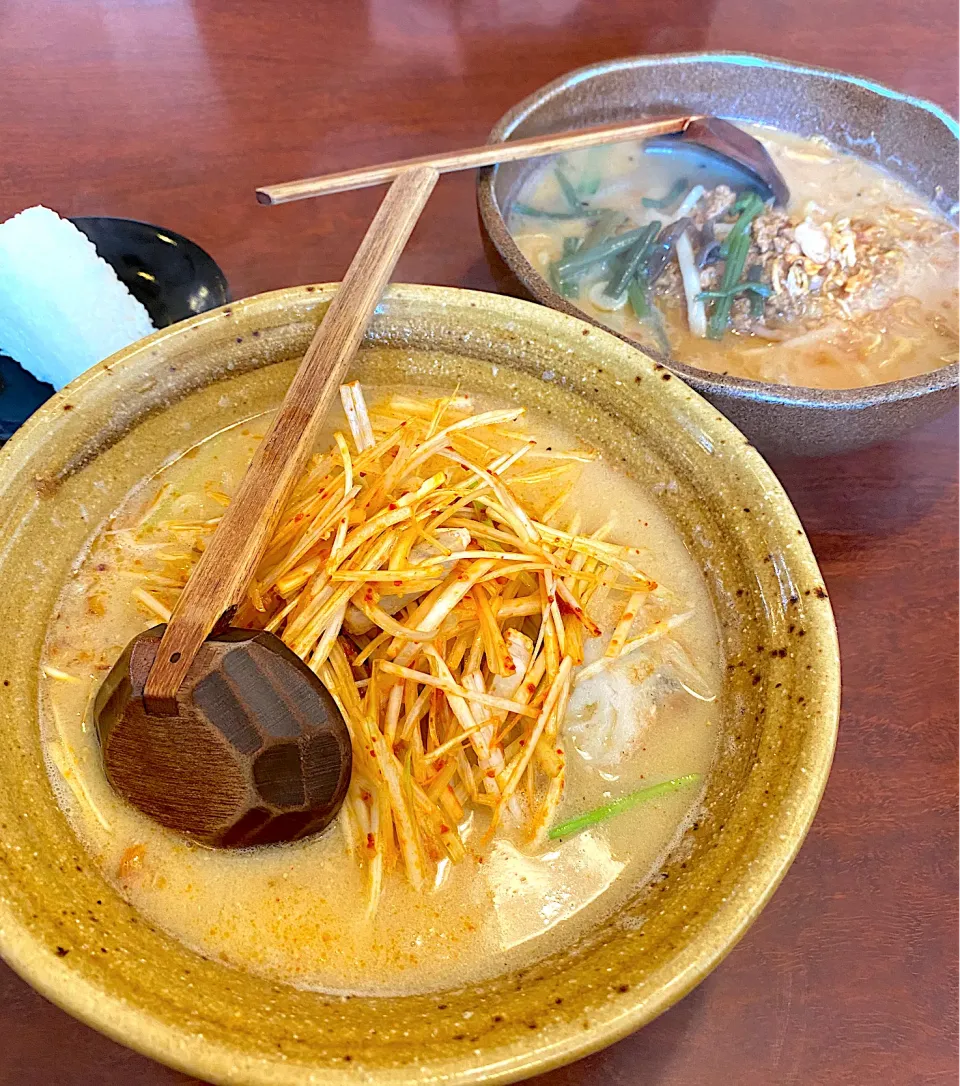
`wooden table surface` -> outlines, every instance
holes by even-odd
[[[113,214],[158,222],[192,237],[216,255],[238,295],[340,276],[380,197],[375,190],[265,210],[252,199],[256,184],[481,142],[500,113],[545,82],[580,65],[630,54],[715,49],[764,52],[869,76],[957,112],[956,4],[950,0],[646,0],[270,0],[2,0],[0,21],[0,219],[40,201],[67,215]],[[901,1086],[956,1081],[957,749],[957,422],[953,414],[894,443],[840,459],[774,464],[809,531],[837,612],[844,670],[843,714],[835,768],[810,837],[775,898],[732,956],[686,999],[640,1033],[592,1057],[538,1079],[539,1086],[788,1084]],[[0,964],[0,1086],[169,1086],[192,1081],[119,1047],[51,1006]],[[443,178],[394,278],[493,290],[477,232],[472,175]]]

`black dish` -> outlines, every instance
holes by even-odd
[[[106,217],[77,217],[69,220],[92,241],[99,255],[113,267],[121,281],[145,307],[157,328],[163,328],[229,302],[230,298],[227,281],[222,271],[210,255],[189,239],[171,230],[134,220]]]
[[[171,230],[134,220],[109,217],[78,217],[70,220],[91,240],[100,256],[113,267],[121,281],[144,306],[156,328],[163,328],[231,301],[227,280],[221,269],[209,254],[189,239]],[[49,383],[39,381],[12,359],[0,354],[0,441],[5,441],[55,391]]]

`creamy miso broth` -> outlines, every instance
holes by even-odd
[[[595,591],[587,608],[601,635],[587,640],[574,673],[594,671],[571,686],[554,741],[563,773],[525,777],[488,838],[492,806],[474,802],[454,777],[441,811],[462,807],[457,828],[464,854],[456,863],[444,849],[423,845],[424,883],[416,888],[394,841],[393,854],[379,863],[372,848],[378,824],[354,760],[354,782],[342,815],[324,833],[292,844],[232,851],[207,849],[167,831],[121,801],[104,778],[89,710],[90,697],[129,639],[163,618],[198,551],[194,550],[236,487],[270,418],[265,414],[230,427],[193,447],[134,491],[91,543],[63,592],[44,650],[41,717],[49,771],[64,811],[108,880],[148,919],[203,955],[301,986],[342,993],[411,993],[468,983],[523,965],[570,942],[625,901],[654,873],[694,818],[716,747],[721,664],[717,624],[703,579],[654,498],[581,443],[535,417],[512,420],[498,431],[474,430],[454,446],[481,455],[477,434],[523,455],[505,467],[490,461],[531,514],[601,547],[624,543],[630,561],[615,576],[641,570],[650,583],[642,592]],[[437,401],[418,389],[364,389],[375,440],[417,410],[434,413]],[[700,777],[561,839],[550,839],[549,828],[650,785],[695,774]],[[438,709],[437,723],[425,717],[410,745],[422,753],[459,726]],[[348,614],[340,638],[355,659],[373,641],[362,614]],[[511,650],[538,619],[527,611],[504,625]],[[460,400],[435,425],[503,406]],[[362,452],[341,415],[335,421],[362,472]],[[512,601],[496,594],[500,581],[478,583],[500,609]],[[473,532],[501,525],[492,502]],[[590,584],[593,559],[566,554]],[[397,619],[414,622],[415,600],[393,611]],[[613,635],[623,647],[623,657],[606,658]],[[486,688],[495,694],[507,679],[490,674]],[[409,484],[423,488],[433,460]],[[465,470],[448,462],[448,483]],[[518,754],[503,740],[507,765]],[[457,669],[448,640],[445,658]],[[400,738],[393,749],[410,754]],[[562,651],[573,652],[573,634]]]
[[[523,183],[507,224],[527,260],[561,292],[594,319],[678,361],[710,371],[786,385],[828,388],[860,387],[915,376],[958,360],[957,230],[929,204],[885,171],[820,139],[806,139],[767,127],[741,126],[765,145],[790,189],[790,204],[782,210],[749,195],[742,177],[714,159],[664,153],[661,145],[629,143],[574,153],[546,162]],[[614,240],[636,234],[629,248],[595,260]],[[740,234],[742,247],[727,240]]]

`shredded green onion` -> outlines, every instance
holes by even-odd
[[[627,296],[634,313],[639,321],[649,326],[663,355],[668,358],[672,355],[671,348],[659,309],[651,300],[649,296],[649,285],[643,275],[639,275],[627,286]]]
[[[641,803],[678,790],[687,785],[699,782],[701,775],[693,773],[641,788],[617,800],[579,816],[561,823],[551,829],[548,834],[549,839],[554,840],[572,835],[586,828],[617,815]]]
[[[627,216],[623,212],[611,209],[605,209],[598,214],[583,240],[580,250],[586,251],[607,240],[627,221]]]
[[[558,270],[560,261],[551,262],[549,269],[549,277],[551,285],[559,293],[568,298],[576,297],[579,293],[579,288],[574,280],[562,276]],[[572,255],[581,247],[581,240],[573,235],[563,238],[562,259]]]
[[[734,245],[743,236],[749,237],[749,227],[752,222],[765,208],[765,204],[756,193],[751,191],[743,195],[733,206],[733,210],[739,210],[740,214],[729,233],[721,245],[719,253],[723,259],[732,251]]]
[[[583,270],[631,248],[644,234],[646,227],[639,227],[611,237],[590,248],[583,246],[572,256],[561,261],[559,268],[562,275],[567,275],[572,272]]]
[[[736,214],[751,207],[756,199],[760,199],[758,193],[752,189],[747,189],[740,195],[730,209],[730,212]]]
[[[713,300],[727,298],[733,298],[741,294],[749,292],[763,300],[771,295],[771,288],[765,284],[747,280],[738,283],[728,290],[701,291],[697,297],[702,300]]]
[[[601,213],[597,210],[581,207],[579,211],[553,211],[537,208],[521,203],[515,203],[511,209],[516,213],[526,217],[556,220],[568,220],[588,218],[593,218]]]
[[[716,300],[708,321],[707,334],[710,339],[719,340],[728,326],[733,299],[729,292],[741,279],[750,245],[750,235],[742,232],[729,248],[720,287],[721,297]]]
[[[720,254],[726,262],[723,268],[723,276],[720,283],[719,297],[713,303],[713,310],[707,323],[707,336],[714,340],[720,339],[730,323],[730,309],[733,304],[734,294],[730,292],[740,283],[750,247],[750,224],[767,207],[755,192],[745,192],[733,206],[733,211],[740,211],[740,215],[720,247]]]
[[[626,252],[624,266],[612,275],[606,287],[606,294],[611,298],[620,298],[630,282],[635,278],[660,229],[661,224],[658,220],[646,225],[645,232],[635,244],[634,248]]]
[[[762,318],[764,313],[764,305],[765,299],[771,292],[769,287],[764,295],[755,289],[750,295],[750,308],[751,316],[755,319]],[[754,264],[748,269],[746,278],[749,283],[761,285],[762,269],[760,265]]]
[[[684,178],[680,178],[674,184],[666,195],[660,198],[643,197],[641,202],[645,207],[656,210],[665,210],[678,203],[680,199],[689,189],[689,182]]]
[[[574,186],[560,167],[558,165],[554,170],[555,177],[566,202],[571,211],[578,212],[582,211],[582,206],[576,190]]]
[[[601,181],[601,175],[597,160],[601,148],[594,147],[587,150],[586,157],[577,188],[578,195],[591,196],[598,191]]]

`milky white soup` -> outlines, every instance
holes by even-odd
[[[940,368],[958,359],[957,229],[923,198],[885,171],[820,139],[805,139],[766,127],[742,126],[764,144],[790,189],[790,203],[783,209],[750,197],[742,175],[711,158],[662,153],[662,145],[629,143],[572,153],[547,162],[526,180],[508,217],[508,227],[526,258],[557,290],[594,319],[668,357],[702,369],[776,384],[823,388],[853,388],[904,379]],[[611,239],[639,234],[632,247],[583,266],[589,252],[600,254]],[[744,231],[744,248],[738,253],[722,248],[731,234]]]
[[[721,666],[718,627],[702,577],[653,497],[600,458],[576,465],[580,479],[561,503],[561,478],[525,484],[520,466],[512,469],[516,493],[531,489],[530,508],[559,507],[551,523],[567,523],[576,512],[582,534],[609,525],[607,539],[642,549],[642,571],[659,586],[639,605],[633,637],[672,615],[671,632],[572,687],[557,740],[566,760],[565,784],[552,823],[592,810],[645,785],[698,773],[699,780],[567,837],[529,836],[505,814],[491,840],[486,840],[490,809],[468,804],[458,828],[466,854],[457,864],[444,857],[429,862],[427,884],[416,890],[398,862],[383,868],[381,885],[371,897],[371,856],[351,840],[356,830],[339,819],[320,835],[288,845],[233,851],[207,849],[161,828],[117,798],[102,775],[88,707],[91,695],[130,638],[156,623],[177,594],[170,573],[191,545],[190,532],[169,526],[202,523],[219,515],[270,421],[263,416],[228,428],[194,447],[137,488],[91,541],[61,597],[44,652],[41,715],[49,772],[64,812],[107,879],[148,919],[203,955],[302,987],[337,993],[413,993],[473,982],[530,962],[569,942],[627,900],[659,867],[697,814],[703,783],[715,753]],[[610,594],[591,609],[602,634],[585,645],[583,667],[603,657],[624,602]],[[515,424],[533,438],[533,456],[585,447],[534,417]],[[377,426],[396,425],[396,419],[377,422],[375,406],[418,391],[365,389]],[[334,425],[349,435],[342,416]]]

